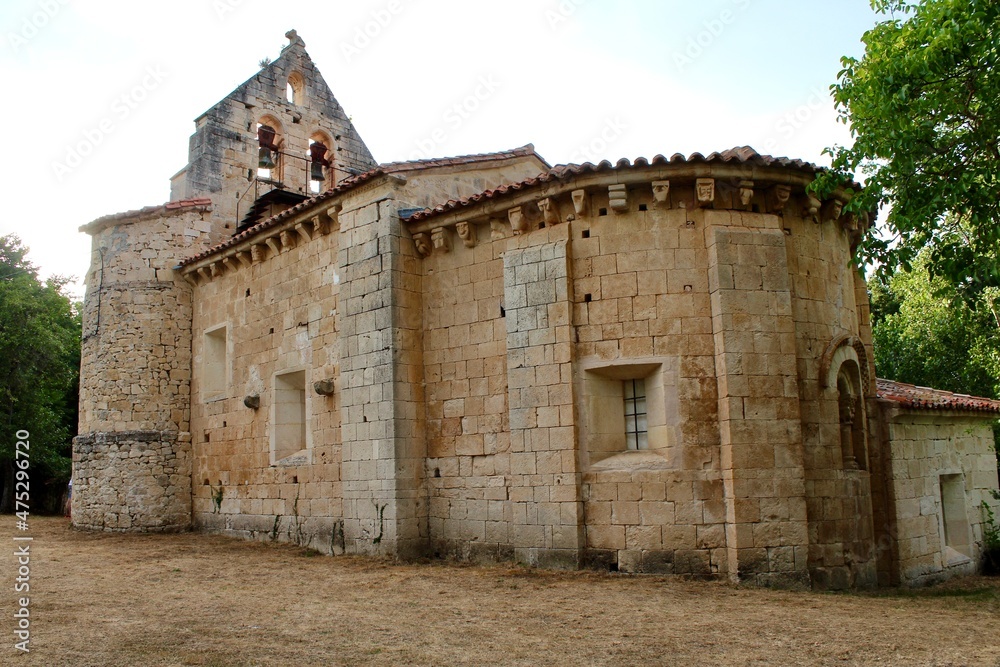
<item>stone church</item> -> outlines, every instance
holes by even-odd
[[[293,30],[280,56],[195,120],[187,164],[172,179],[169,203],[102,217],[81,227],[93,239],[83,323],[80,435],[74,440],[73,521],[78,528],[121,531],[197,530],[260,540],[285,540],[330,553],[510,560],[541,566],[723,577],[755,585],[841,588],[923,583],[977,570],[983,532],[981,504],[999,484],[989,422],[1000,414],[999,402],[876,379],[866,285],[850,258],[870,217],[845,214],[846,189],[821,202],[806,189],[820,168],[802,161],[761,155],[746,146],[717,153],[552,167],[528,145],[500,153],[377,164]]]

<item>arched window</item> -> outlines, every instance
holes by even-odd
[[[837,374],[838,407],[841,449],[845,468],[866,470],[868,466],[865,425],[865,412],[860,380],[860,371],[855,360],[845,360]]]
[[[258,154],[257,177],[261,179],[280,180],[281,156],[280,149],[284,140],[279,122],[271,116],[262,116],[257,125]]]
[[[297,105],[302,105],[304,101],[304,81],[301,75],[297,72],[290,73],[286,82],[286,99],[289,103]]]
[[[869,364],[865,350],[856,337],[841,335],[833,339],[822,355],[820,366],[820,386],[826,390],[836,389],[837,420],[839,424],[841,466],[846,469],[868,470],[867,424],[865,394],[870,382]]]

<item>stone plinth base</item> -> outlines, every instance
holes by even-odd
[[[73,444],[73,479],[72,512],[74,527],[95,530],[149,532],[185,531],[191,527],[191,473],[190,434],[164,431],[129,431],[113,433],[93,433],[75,437]]]

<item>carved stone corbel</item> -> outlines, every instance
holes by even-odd
[[[664,209],[671,209],[670,192],[670,180],[652,181],[653,201],[654,207]]]
[[[321,233],[325,234],[331,229],[338,228],[340,224],[339,219],[339,215],[342,210],[342,203],[336,203],[326,209],[326,215],[329,220],[329,225],[324,225]]]
[[[791,186],[784,184],[777,184],[768,191],[766,198],[766,204],[768,213],[781,215],[782,214],[789,199],[791,194]]]
[[[279,233],[282,249],[282,251],[286,251],[292,248],[295,244],[295,239],[291,230],[283,230]]]
[[[571,195],[575,213],[577,219],[586,216],[589,212],[588,199],[585,190],[581,189],[572,191]]]
[[[608,186],[609,202],[609,206],[614,212],[621,213],[628,211],[628,195],[626,185],[622,184],[617,184]]]
[[[252,254],[245,251],[237,251],[236,256],[241,263],[245,266],[249,267],[253,263]]]
[[[861,241],[867,228],[864,223],[867,218],[867,214],[863,213],[848,213],[841,216],[840,221],[841,228],[847,233],[852,249],[856,247]]]
[[[239,267],[234,256],[227,256],[222,258],[222,262],[227,270],[235,272]]]
[[[511,225],[513,233],[516,235],[522,234],[528,231],[528,221],[523,212],[521,207],[516,207],[508,210],[508,219]]]
[[[451,251],[451,241],[448,229],[443,227],[432,228],[431,237],[432,243],[434,248],[446,253]]]
[[[561,221],[559,216],[558,208],[553,198],[544,198],[537,203],[538,208],[541,213],[543,222],[547,225],[557,224]]]
[[[309,219],[312,227],[312,235],[325,235],[328,231],[327,218],[323,215],[316,215]]]
[[[837,221],[841,216],[843,206],[843,202],[835,198],[829,200],[823,204],[821,217],[822,221]]]
[[[311,231],[307,228],[305,224],[301,223],[297,223],[294,228],[295,230],[300,236],[304,241],[308,242],[312,240],[312,236]]]
[[[695,185],[696,197],[696,202],[699,207],[708,207],[714,205],[715,195],[715,179],[711,178],[698,178]]]
[[[751,180],[743,180],[738,183],[739,193],[739,199],[740,203],[744,209],[750,209],[752,200],[754,195],[754,182]]]
[[[472,248],[476,245],[475,227],[466,221],[456,223],[456,231],[458,235],[462,240],[465,247]]]
[[[810,219],[816,223],[820,223],[820,209],[822,205],[821,201],[811,194],[807,193],[806,197],[807,201],[803,218]]]
[[[251,246],[251,257],[253,263],[259,263],[263,261],[265,256],[265,251],[263,245],[258,243]]]
[[[264,241],[275,257],[281,253],[281,246],[278,239],[275,237],[269,237]]]
[[[413,237],[417,253],[422,257],[426,257],[430,255],[433,248],[430,237],[427,233],[416,233]]]

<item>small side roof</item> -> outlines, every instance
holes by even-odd
[[[877,395],[879,399],[893,403],[903,408],[915,410],[940,410],[1000,414],[1000,401],[956,393],[889,380],[876,379]]]
[[[163,204],[148,206],[138,209],[102,216],[80,227],[79,231],[84,233],[93,234],[108,226],[137,219],[170,214],[183,209],[195,209],[210,210],[212,206],[212,200],[208,198],[195,198],[168,202]]]

